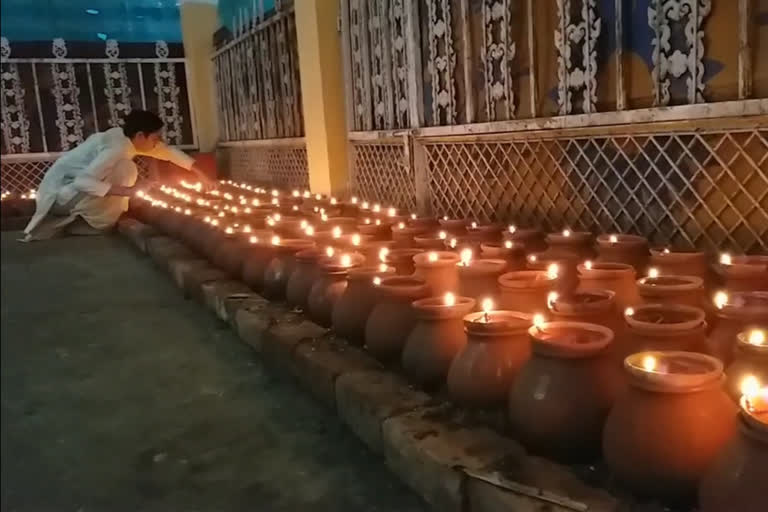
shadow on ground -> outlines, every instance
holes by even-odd
[[[168,278],[117,238],[74,238],[20,245],[11,232],[2,234],[2,510],[7,511],[161,511],[165,512],[282,511],[424,511],[422,503],[386,471],[380,459],[361,445],[329,412],[291,384],[268,373],[251,351],[198,304],[183,300]]]

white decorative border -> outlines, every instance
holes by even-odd
[[[123,125],[123,118],[132,111],[130,100],[131,89],[128,84],[127,69],[124,63],[120,62],[114,63],[105,63],[103,66],[106,87],[104,91],[107,101],[110,118],[110,126],[114,127]],[[106,47],[105,52],[108,58],[115,60],[119,59],[119,48],[117,40],[106,40]]]
[[[176,145],[180,144],[182,140],[182,118],[179,107],[178,100],[180,90],[176,83],[175,63],[171,62],[156,62],[154,66],[155,82],[154,90],[157,94],[158,100],[158,114],[165,123],[165,131],[164,135],[168,143]],[[157,57],[163,59],[168,58],[169,50],[166,41],[157,41],[155,47]]]
[[[79,102],[80,89],[77,84],[74,64],[70,62],[52,64],[53,86],[52,92],[55,101],[57,116],[55,124],[58,127],[62,151],[66,151],[77,145],[83,141],[83,131],[84,125]],[[61,38],[55,38],[53,42],[53,53],[56,59],[65,59],[67,55],[66,42]]]
[[[504,109],[500,119],[511,119],[515,117],[515,100],[511,70],[511,62],[516,53],[516,43],[512,41],[511,26],[511,0],[483,0],[482,8],[483,22],[484,42],[481,48],[481,58],[484,63],[486,114],[488,120],[499,120],[498,107]]]
[[[453,44],[452,33],[451,0],[427,0],[429,11],[429,59],[428,68],[431,75],[432,101],[432,121],[433,125],[455,124],[457,113],[455,83],[455,65],[456,57]]]
[[[2,111],[2,129],[6,141],[8,153],[28,153],[30,149],[30,135],[29,131],[30,123],[26,115],[26,110],[24,104],[25,91],[21,84],[18,64],[2,62],[0,97],[1,101],[0,107]],[[2,37],[0,42],[2,60],[4,61],[10,57],[12,51],[7,37]]]
[[[601,31],[601,20],[597,15],[596,0],[573,0],[581,2],[579,17],[576,21],[572,20],[572,0],[557,0],[559,26],[554,35],[558,56],[558,103],[560,115],[572,114],[574,110],[574,93],[582,92],[581,110],[584,114],[596,112],[597,69],[596,55],[596,44]],[[581,55],[581,63],[573,60],[576,55]]]

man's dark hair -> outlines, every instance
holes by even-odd
[[[133,138],[136,134],[141,133],[148,135],[162,129],[165,123],[154,113],[142,110],[132,110],[124,119],[123,130],[126,137]]]

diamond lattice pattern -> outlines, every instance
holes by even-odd
[[[414,174],[406,156],[404,143],[400,141],[391,143],[371,143],[351,142],[354,153],[354,164],[355,168],[353,188],[356,194],[367,200],[380,202],[413,212],[416,208],[416,196]]]
[[[230,177],[235,180],[244,181],[289,189],[309,189],[309,179],[306,148],[302,146],[298,147],[258,147],[235,147],[223,148],[219,150],[224,160],[225,167],[229,169]]]

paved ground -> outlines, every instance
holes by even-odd
[[[423,505],[386,470],[376,456],[365,449],[332,415],[290,383],[270,374],[244,344],[195,303],[185,302],[167,279],[118,238],[66,239],[27,245],[15,243],[12,233],[2,234],[2,510],[7,512],[186,511],[313,511],[376,511],[423,512]]]

